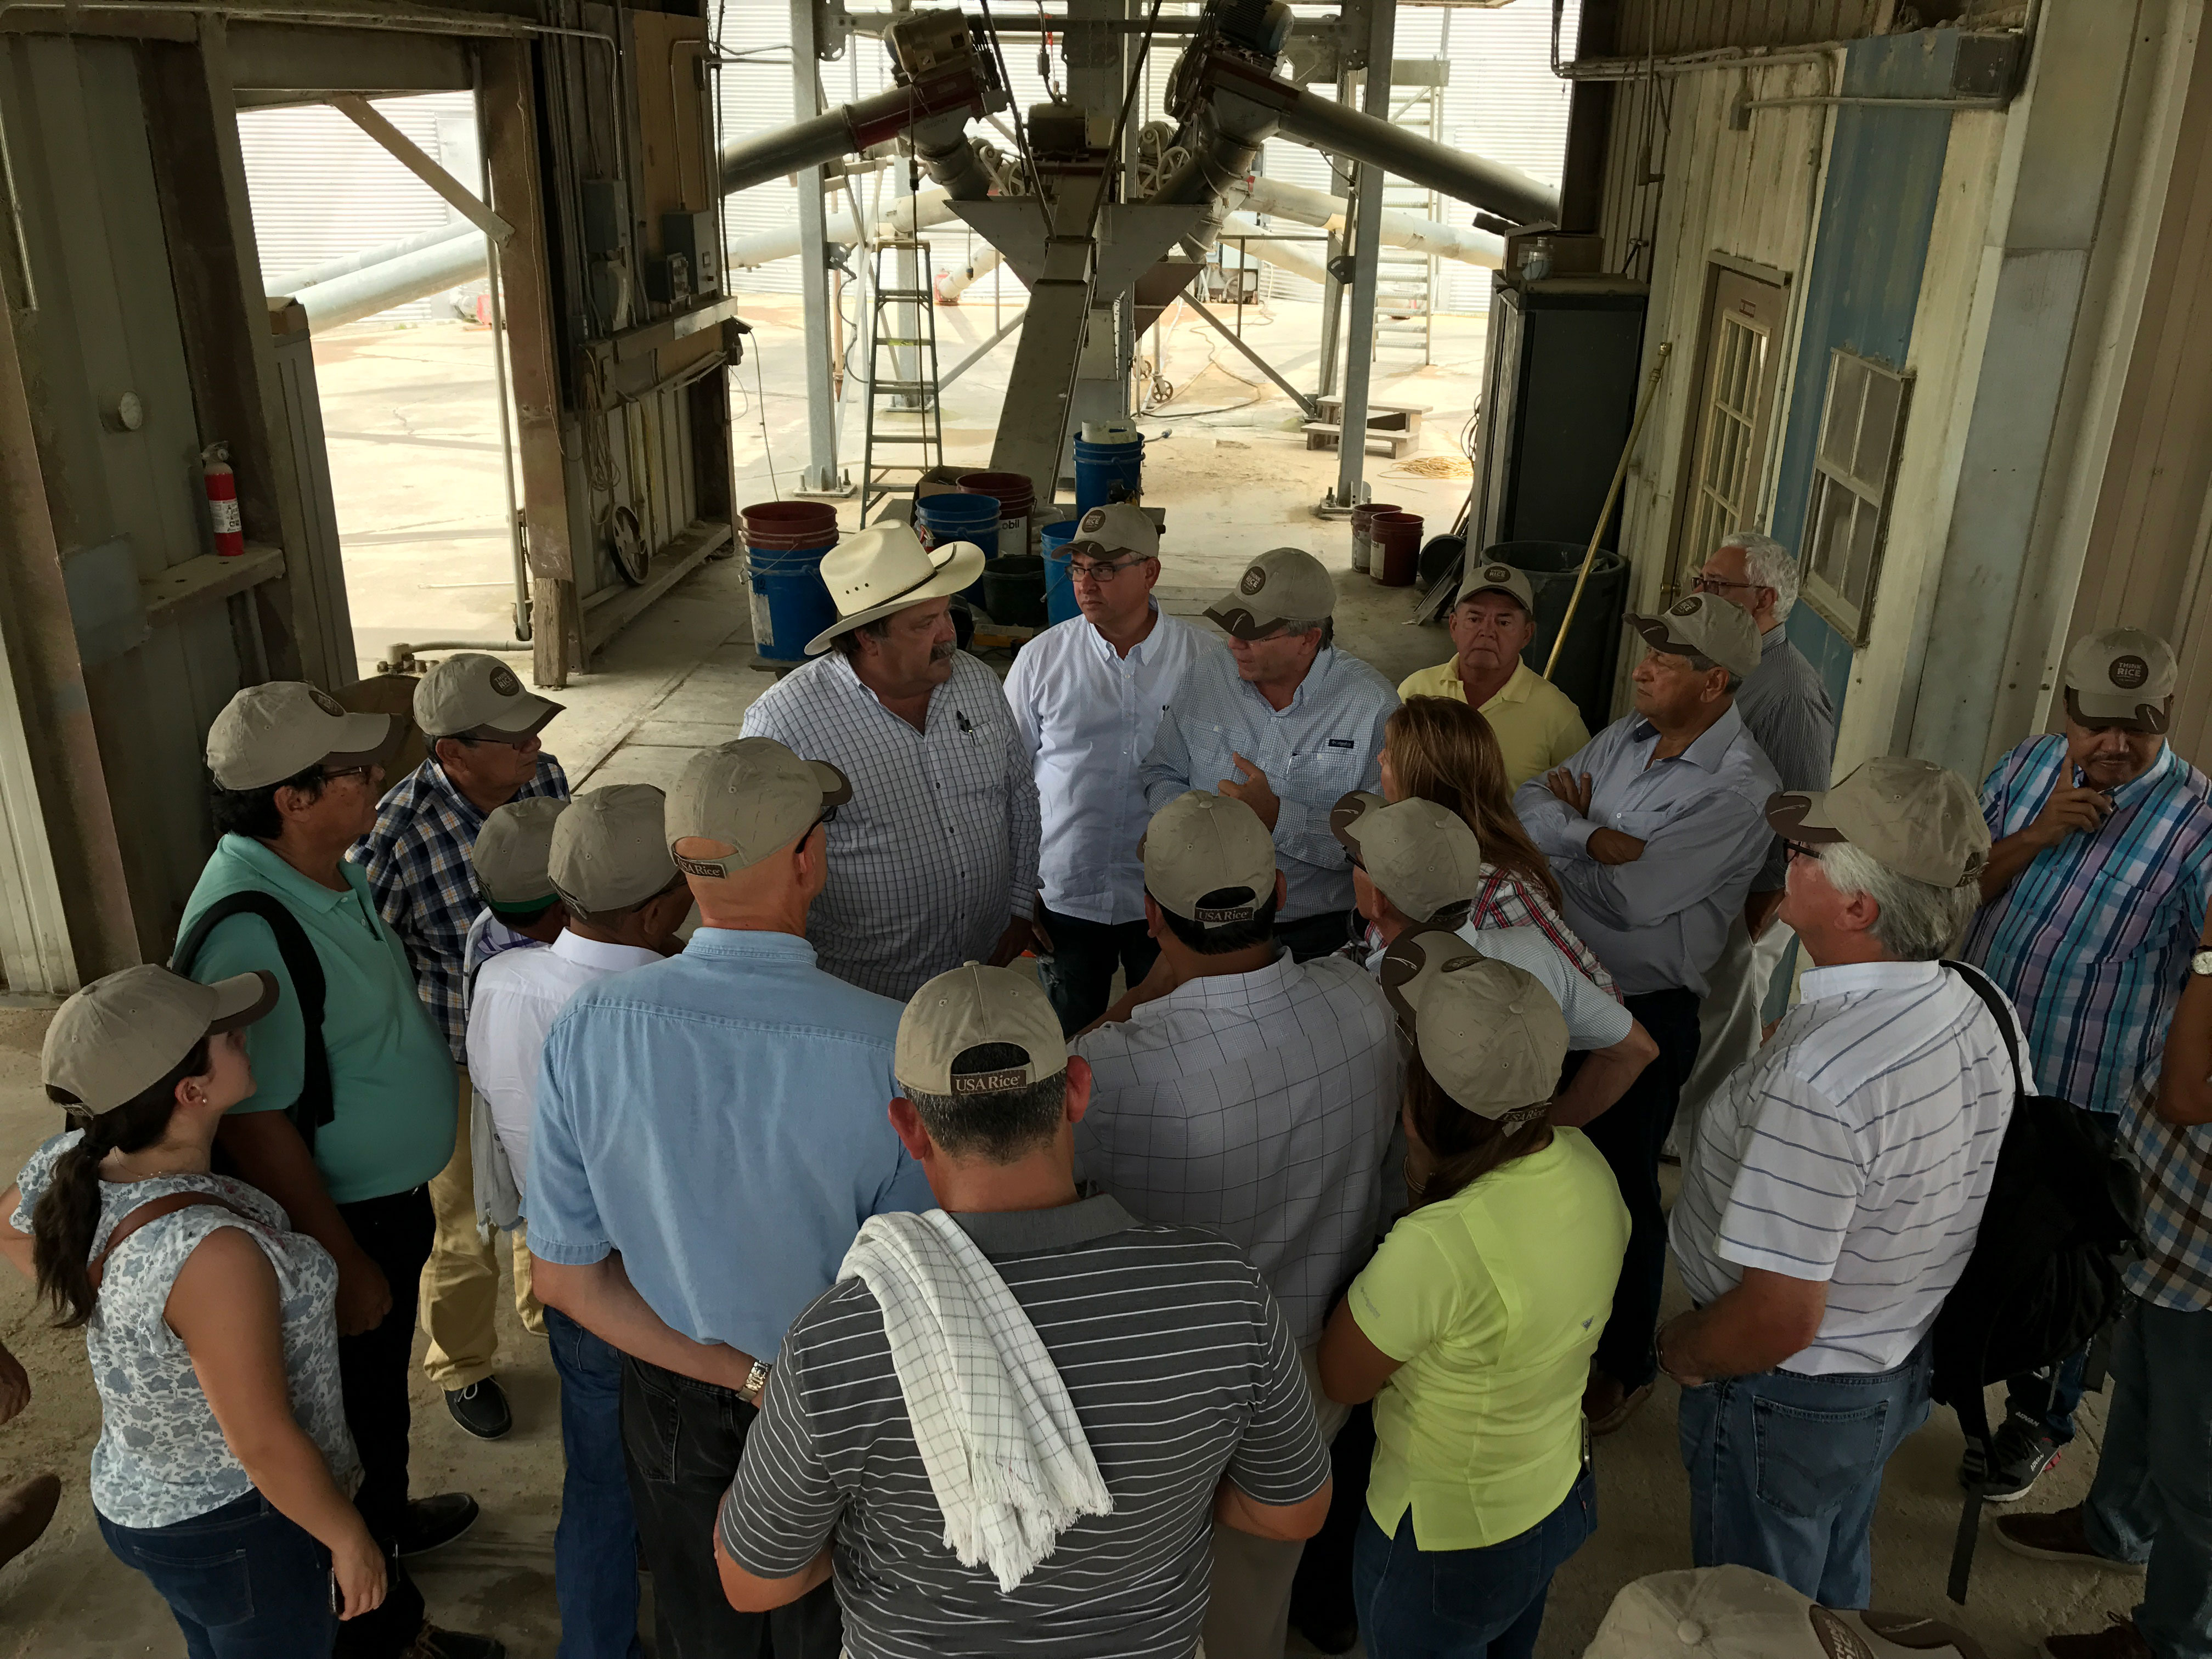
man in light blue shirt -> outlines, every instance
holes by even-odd
[[[804,933],[808,908],[827,879],[825,823],[852,791],[836,769],[755,737],[695,756],[665,802],[665,830],[703,920],[681,955],[604,980],[580,991],[550,1030],[538,1085],[526,1208],[539,1297],[624,1353],[622,1421],[640,1534],[654,1578],[659,1651],[678,1658],[763,1650],[802,1659],[836,1659],[842,1642],[834,1595],[826,1586],[770,1614],[737,1613],[726,1601],[710,1546],[720,1500],[735,1473],[773,1357],[792,1318],[831,1284],[861,1222],[876,1212],[932,1208],[934,1199],[886,1117],[900,1005],[822,972]]]
[[[1262,555],[1206,614],[1231,635],[1228,653],[1207,653],[1192,665],[1161,719],[1155,743],[1141,772],[1148,809],[1156,811],[1191,789],[1244,800],[1270,830],[1288,890],[1275,926],[1275,938],[1303,962],[1347,944],[1354,913],[1350,861],[1330,829],[1330,812],[1340,797],[1352,790],[1380,791],[1384,723],[1401,702],[1388,681],[1369,665],[1332,647],[1334,583],[1320,561],[1297,549],[1279,548]]]
[[[1657,1161],[1699,1046],[1699,1006],[1713,966],[1770,848],[1765,802],[1782,784],[1735,708],[1735,693],[1761,661],[1758,630],[1745,610],[1709,594],[1684,598],[1660,616],[1630,617],[1650,648],[1632,675],[1634,711],[1607,727],[1564,767],[1521,786],[1514,809],[1562,884],[1565,918],[1613,975],[1627,1007],[1659,1047],[1656,1058],[1588,1132],[1613,1168],[1632,1218],[1631,1241],[1585,1403],[1595,1432],[1611,1432],[1650,1393],[1657,1367],[1652,1341],[1664,1273],[1666,1243]]]

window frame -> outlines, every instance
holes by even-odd
[[[1856,648],[1867,645],[1887,545],[1905,431],[1910,420],[1914,374],[1841,346],[1832,348],[1800,555],[1800,599]],[[1847,361],[1861,374],[1859,403],[1853,411],[1852,454],[1856,462],[1869,400],[1863,389],[1877,378],[1896,387],[1895,421],[1878,479],[1869,480],[1829,459],[1831,427],[1838,416],[1838,368]],[[1854,514],[1871,509],[1875,518],[1860,592],[1846,592],[1817,567],[1829,491],[1842,490],[1855,501]]]

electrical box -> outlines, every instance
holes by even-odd
[[[690,307],[694,293],[689,260],[680,252],[647,261],[645,270],[647,298],[656,303],[679,309]]]
[[[714,214],[711,210],[695,213],[671,213],[662,215],[662,251],[671,262],[680,256],[687,264],[690,294],[702,297],[719,293],[720,252]]]

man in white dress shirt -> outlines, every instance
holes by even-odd
[[[471,996],[466,1037],[470,1073],[527,1204],[531,1134],[542,1050],[552,1024],[577,989],[605,975],[654,963],[677,947],[672,934],[689,910],[691,895],[668,849],[662,791],[646,785],[617,785],[578,795],[555,820],[547,872],[566,911],[568,927],[548,948],[507,951],[483,964]],[[550,1304],[545,1310],[547,1334],[558,1374],[566,1468],[555,1553],[564,1650],[618,1655],[635,1652],[639,1595],[635,1560],[635,1529],[620,1424],[621,1355],[609,1345]]]
[[[1139,769],[1152,745],[1162,714],[1194,659],[1218,649],[1198,629],[1162,612],[1150,597],[1160,574],[1158,532],[1148,516],[1135,505],[1115,503],[1090,510],[1067,548],[1069,575],[1080,615],[1046,630],[1021,648],[1004,683],[1006,700],[1033,762],[1042,823],[1037,927],[1048,947],[1039,975],[1067,1034],[1078,1032],[1104,1012],[1117,965],[1132,988],[1142,982],[1158,955],[1145,921],[1142,865],[1136,850],[1149,815]]]
[[[854,796],[827,824],[829,881],[810,909],[806,934],[822,969],[866,991],[904,1001],[926,981],[973,959],[1002,966],[1030,947],[1037,887],[1039,814],[1030,759],[996,677],[977,659],[957,650],[949,602],[981,574],[984,556],[975,544],[952,541],[926,550],[909,527],[890,524],[859,532],[823,556],[821,574],[838,608],[838,620],[806,647],[817,658],[764,693],[744,714],[743,735],[775,739],[796,753],[833,765],[850,781]]]
[[[1340,799],[1331,815],[1332,830],[1352,857],[1356,907],[1370,925],[1365,962],[1370,972],[1378,972],[1387,947],[1408,930],[1453,929],[1479,953],[1522,969],[1547,987],[1566,1019],[1570,1050],[1586,1056],[1553,1106],[1552,1122],[1581,1127],[1612,1105],[1658,1052],[1656,1042],[1619,1000],[1601,990],[1542,930],[1532,927],[1475,929],[1468,921],[1472,897],[1482,884],[1484,862],[1478,838],[1462,817],[1439,804],[1413,796],[1393,805],[1367,792],[1352,792]]]

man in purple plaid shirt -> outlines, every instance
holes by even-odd
[[[470,853],[489,813],[515,799],[568,796],[568,782],[556,761],[543,752],[538,733],[562,706],[528,692],[507,665],[485,653],[459,653],[434,666],[416,686],[412,711],[432,755],[385,795],[374,828],[348,854],[365,869],[380,913],[406,946],[421,998],[447,1037],[460,1077],[459,1136],[452,1162],[429,1185],[437,1233],[422,1285],[422,1321],[429,1340],[423,1364],[459,1425],[479,1438],[498,1438],[512,1426],[511,1413],[493,1370],[498,1278],[497,1259],[477,1230],[470,1151],[463,969],[468,929],[483,907]],[[517,1306],[526,1328],[543,1334],[543,1314],[530,1290],[527,1250],[520,1231],[514,1242]]]

